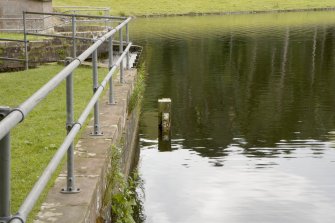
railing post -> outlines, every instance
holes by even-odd
[[[96,49],[92,54],[92,60],[93,78],[93,93],[95,93],[99,86],[98,83],[98,53],[98,49]],[[100,130],[99,113],[99,100],[96,101],[94,108],[94,129],[91,135],[98,136],[104,135],[102,134],[104,133]],[[96,40],[97,39],[94,39],[94,43]]]
[[[102,10],[106,13],[104,13],[105,16],[109,16],[109,10],[105,9]],[[107,23],[108,19],[105,19],[105,30],[107,27]]]
[[[11,174],[10,167],[11,160],[10,137],[10,133],[9,133],[0,140],[0,222],[6,222],[10,219],[11,215],[10,210],[10,193],[11,195],[10,186],[10,172]],[[10,108],[8,107],[0,107],[0,121],[10,112]]]
[[[130,67],[130,53],[128,50],[126,58],[126,64],[127,62],[126,66],[129,71]],[[130,44],[129,43],[129,31],[128,22],[126,25],[126,45]]]
[[[75,58],[76,56],[76,37],[75,39],[76,35],[76,19],[75,15],[72,15],[72,42],[73,46],[72,53],[72,57]]]
[[[122,55],[123,51],[123,39],[122,28],[120,28],[119,33],[119,52],[120,56]],[[120,83],[124,83],[124,73],[123,60],[122,58],[120,65]]]
[[[26,13],[27,12],[23,11],[23,24],[24,40],[24,45],[25,61],[25,70],[28,70],[29,69],[28,58],[29,60],[28,55],[28,45],[27,41],[26,26]]]
[[[158,100],[158,112],[159,138],[158,149],[161,151],[170,151],[171,149],[171,99],[169,98],[163,98]]]
[[[74,122],[74,115],[73,94],[73,73],[69,73],[71,74],[66,78],[66,111],[67,115],[66,120],[66,127],[67,133],[68,135],[73,126]],[[70,194],[75,193],[79,193],[80,189],[75,187],[74,165],[74,142],[72,142],[72,143],[69,147],[67,153],[67,187],[61,190],[63,191],[60,192]],[[65,61],[65,66],[69,65],[72,62],[72,58],[66,58]]]
[[[113,66],[113,36],[111,36],[108,40],[108,51],[109,53],[108,60],[109,58],[108,63],[109,61],[108,65],[110,71],[111,70]],[[113,77],[111,77],[109,81],[109,99],[108,104],[116,104],[115,100],[114,100],[113,83]],[[109,31],[113,30],[111,29],[113,28],[109,28]]]

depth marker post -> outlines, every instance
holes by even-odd
[[[159,150],[162,151],[167,151],[171,150],[171,99],[169,98],[163,98],[158,100],[158,120],[159,140]]]

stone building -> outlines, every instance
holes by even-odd
[[[52,0],[0,0],[0,31],[19,31],[23,29],[23,11],[38,12],[52,12]],[[48,25],[49,21],[48,17],[44,16],[34,15],[27,15],[27,29],[42,29]]]

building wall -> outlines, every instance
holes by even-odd
[[[0,0],[0,30],[4,31],[9,30],[7,31],[12,31],[16,30],[23,29],[23,25],[22,16],[23,11],[38,12],[52,12],[52,0]],[[30,28],[40,29],[46,26],[50,21],[43,19],[43,16],[30,15],[28,16],[27,27]],[[33,19],[35,20],[28,20]]]

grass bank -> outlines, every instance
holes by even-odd
[[[0,32],[0,38],[10,39],[17,40],[24,40],[24,35],[21,33],[12,33]],[[30,36],[29,35],[28,40],[41,40],[46,39],[48,38],[37,36]]]
[[[34,109],[24,121],[11,131],[12,159],[12,195],[12,202],[11,207],[13,213],[16,212],[33,185],[39,177],[63,140],[66,134],[65,126],[66,114],[65,91],[65,81]],[[60,65],[46,65],[36,69],[26,71],[11,73],[4,73],[0,74],[0,95],[3,95],[0,99],[0,105],[7,106],[16,107],[42,86],[64,67]],[[92,95],[92,76],[90,68],[78,68],[74,73],[74,93],[75,91],[74,101],[75,117],[77,118],[87,104],[89,99]],[[35,216],[38,209],[35,208],[31,216]],[[108,69],[101,69],[98,71],[106,73]]]
[[[10,33],[0,32],[0,38],[12,39],[19,40],[23,40],[24,38],[23,34],[14,33]]]
[[[215,13],[230,12],[253,11],[289,10],[319,8],[331,8],[335,7],[335,0],[293,0],[246,0],[211,0],[207,1],[201,0],[175,0],[171,1],[165,0],[130,0],[126,1],[122,0],[93,0],[89,1],[77,0],[53,0],[53,6],[85,6],[106,7],[110,7],[112,11],[112,14],[141,16],[158,15],[194,14],[203,13]]]
[[[265,13],[253,15],[248,14],[224,16],[187,16],[182,18],[174,16],[168,17],[161,17],[153,19],[137,19],[130,24],[131,37],[137,40],[145,37],[148,42],[150,39],[165,36],[165,37],[182,38],[193,36],[197,38],[206,38],[211,35],[225,34],[229,34],[234,31],[237,35],[252,27],[257,32],[253,32],[253,35],[257,36],[268,35],[268,32],[264,32],[261,30],[275,29],[279,28],[280,29],[287,27],[310,27],[335,25],[335,14],[332,10],[327,12],[310,12],[288,13]]]

